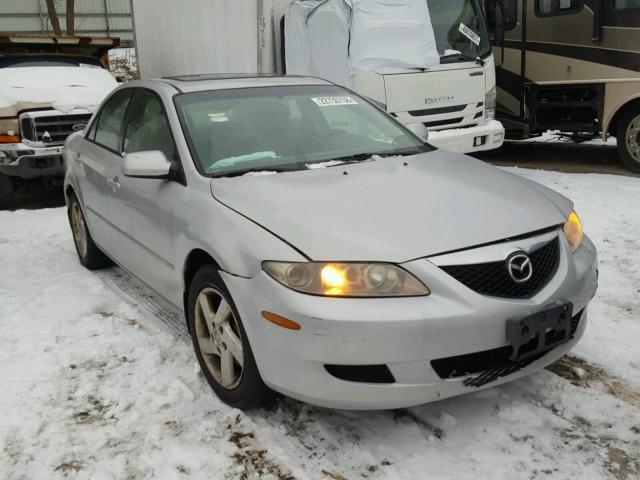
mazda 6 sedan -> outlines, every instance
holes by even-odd
[[[369,409],[406,407],[498,385],[538,370],[566,354],[584,334],[588,304],[597,288],[597,257],[570,200],[547,188],[466,156],[435,149],[365,98],[334,84],[313,78],[282,76],[214,76],[208,75],[131,82],[119,87],[105,100],[84,131],[70,136],[65,147],[66,172],[65,191],[69,219],[80,263],[92,270],[115,262],[184,314],[201,370],[218,397],[239,409],[261,405],[277,392],[314,404],[336,408]]]

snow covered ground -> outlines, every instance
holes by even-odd
[[[515,169],[511,171],[541,182],[573,198],[587,231],[597,245],[601,260],[600,290],[591,307],[589,328],[572,356],[546,370],[507,385],[411,409],[375,412],[350,412],[321,409],[283,398],[272,407],[246,414],[221,404],[209,389],[198,369],[180,319],[163,312],[143,288],[116,268],[93,274],[82,268],[77,261],[63,208],[0,213],[0,478],[9,480],[38,479],[248,479],[252,478],[301,479],[565,479],[640,479],[640,198],[640,179],[605,175],[566,174]]]

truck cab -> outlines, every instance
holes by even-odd
[[[62,152],[64,141],[70,134],[84,129],[94,110],[117,83],[107,69],[107,51],[119,44],[118,40],[109,38],[17,36],[0,37],[0,129],[0,209],[11,208],[16,193],[28,180],[41,179],[44,188],[49,189],[62,184],[64,173]]]
[[[443,149],[466,153],[500,148],[504,139],[504,127],[495,119],[496,97],[494,60],[484,13],[479,0],[429,0],[428,7],[440,60],[439,64],[425,69],[380,69],[370,72],[356,72],[354,76],[354,90],[380,102],[389,113],[406,125],[421,124],[428,130],[428,142]]]

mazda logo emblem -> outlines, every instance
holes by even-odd
[[[516,252],[509,257],[506,262],[507,266],[507,270],[510,277],[515,283],[521,284],[530,280],[533,274],[533,266],[531,260],[528,255],[523,252]]]

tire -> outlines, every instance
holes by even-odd
[[[274,393],[264,383],[260,375],[243,325],[234,303],[215,266],[207,265],[198,270],[190,286],[188,298],[188,323],[196,356],[205,378],[218,397],[228,405],[241,409],[248,409],[265,405],[274,397]]]
[[[68,217],[76,250],[80,263],[89,270],[95,270],[111,266],[113,263],[97,246],[94,242],[87,227],[83,211],[76,197],[72,195],[69,200],[68,213]]]
[[[619,155],[626,168],[634,172],[640,173],[640,105],[635,105],[624,112],[618,123],[616,134]]]
[[[13,205],[14,197],[14,191],[13,182],[10,177],[0,173],[0,210],[6,210],[10,209]]]

